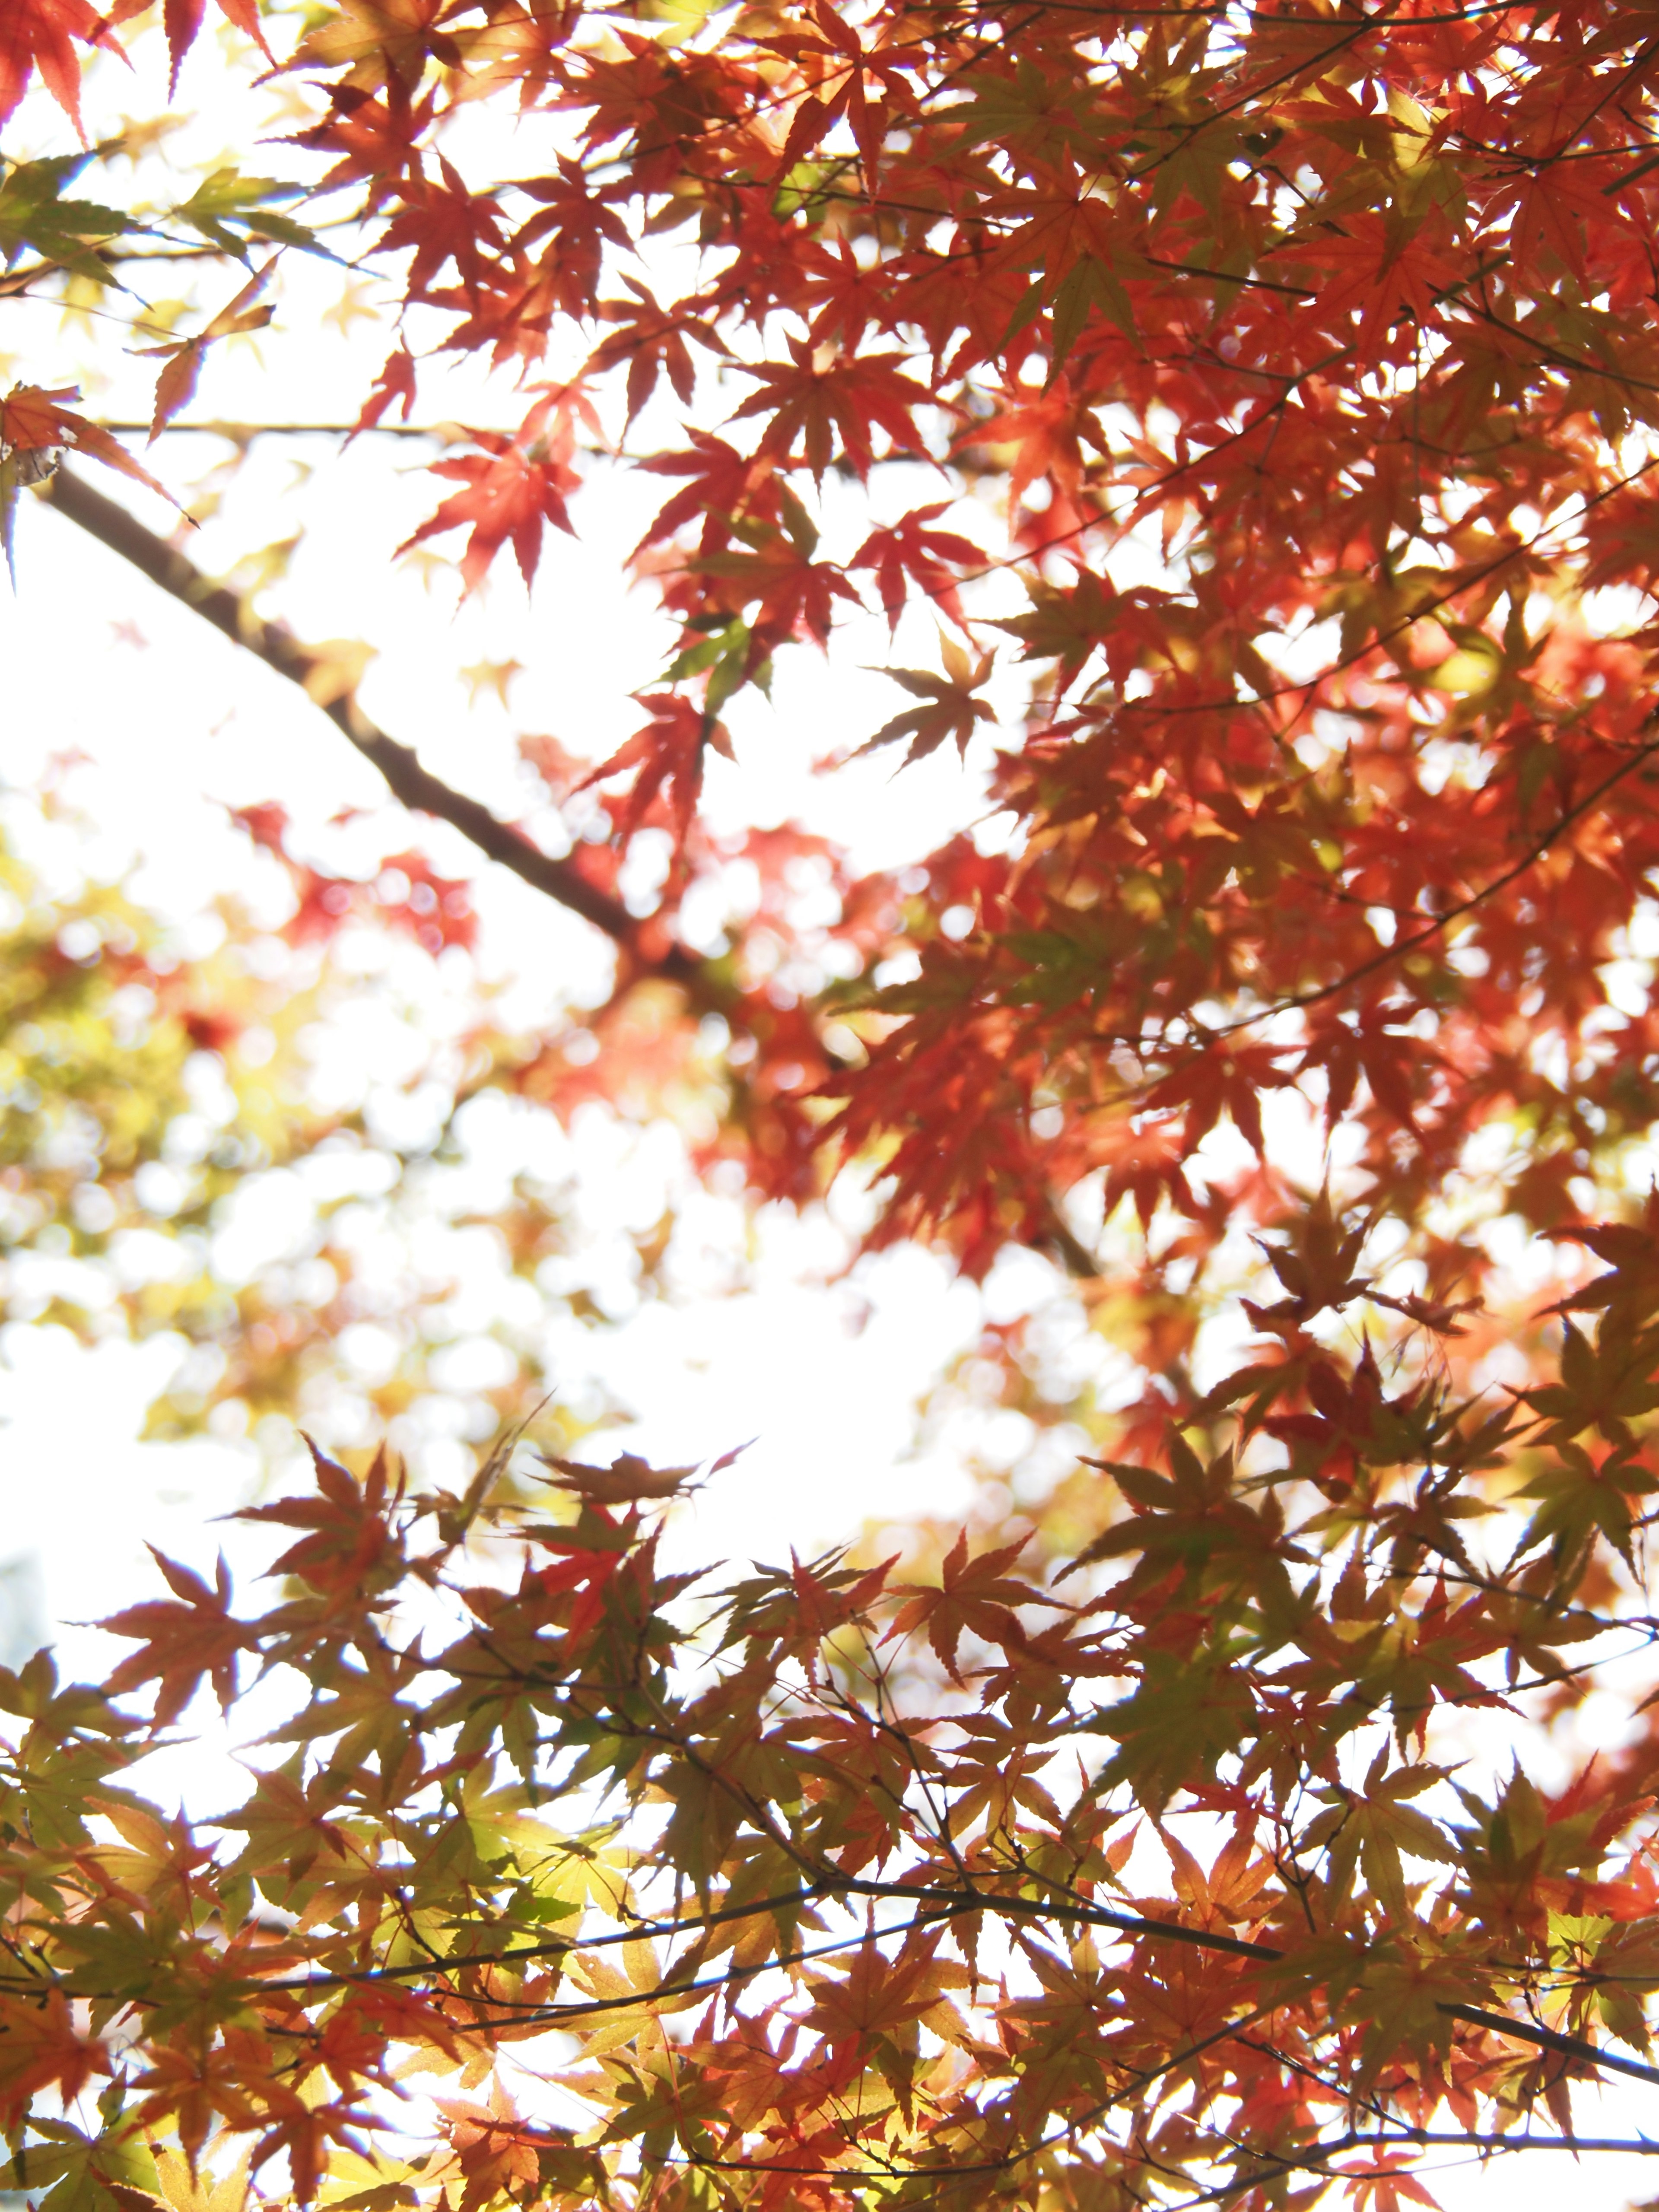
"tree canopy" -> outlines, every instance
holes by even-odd
[[[969,1523],[783,1565],[659,1566],[661,1527],[700,1470],[582,1458],[526,1358],[496,1398],[471,1483],[411,1482],[394,1455],[314,1455],[314,1479],[249,1506],[275,1594],[179,1565],[106,1625],[121,1651],[100,1686],[64,1686],[46,1656],[0,1678],[0,2103],[13,2187],[48,2212],[613,2205],[623,2212],[1030,2204],[1036,2212],[1429,2202],[1437,2157],[1653,2148],[1574,2122],[1574,2089],[1620,2076],[1655,2087],[1645,2000],[1659,1990],[1659,1837],[1646,1533],[1659,1480],[1655,550],[1659,39],[1638,7],[1298,0],[1146,8],[988,0],[339,0],[303,9],[10,0],[0,10],[0,283],[15,379],[0,407],[0,520],[21,581],[50,508],[303,693],[400,802],[609,940],[609,994],[526,1036],[477,1005],[445,1096],[678,1119],[699,1171],[734,1174],[753,1204],[811,1205],[839,1176],[869,1192],[868,1249],[921,1239],[980,1279],[1012,1247],[1036,1252],[1117,1379],[1066,1382],[1036,1316],[987,1329],[970,1382],[1061,1440],[1067,1472],[1020,1509],[989,1484]],[[120,1273],[100,1307],[46,1263],[103,1264],[143,1218],[185,1244],[245,1178],[362,1133],[307,1092],[299,1025],[363,987],[336,957],[357,927],[449,974],[472,943],[472,893],[427,856],[418,819],[356,875],[319,867],[274,803],[240,817],[290,897],[276,955],[180,952],[118,886],[56,890],[9,860],[3,1021],[7,1294],[17,1316],[181,1334],[208,1362],[158,1418],[186,1426],[213,1401],[293,1413],[352,1301],[352,1258],[317,1235],[328,1291]],[[372,717],[356,643],[303,640],[272,612],[283,548],[215,576],[195,550],[192,438],[230,457],[308,428],[434,479],[385,557],[447,556],[461,594],[507,588],[625,484],[648,514],[631,562],[672,639],[665,663],[618,672],[631,733],[521,738],[535,807],[496,813]],[[773,675],[875,615],[891,635],[892,715],[848,736],[826,778],[957,750],[985,784],[979,827],[874,876],[799,826],[716,823],[706,796],[763,755]],[[210,1819],[158,1811],[142,1762],[210,1723],[211,1698],[258,1735],[247,1797]],[[329,286],[362,374],[345,420],[295,421],[281,364]],[[520,1188],[493,1225],[525,1274],[561,1236],[558,1200]],[[214,380],[255,334],[270,350],[259,420],[217,422]],[[169,151],[191,100],[241,140],[195,169]],[[1613,1749],[1588,1755],[1589,1701],[1619,1711]],[[411,1157],[387,1169],[392,1208],[432,1170]],[[153,396],[125,421],[135,353]]]

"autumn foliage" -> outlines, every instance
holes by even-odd
[[[1429,2202],[1438,2153],[1650,2145],[1573,2116],[1595,2081],[1656,2082],[1644,2001],[1659,1991],[1659,1857],[1646,1536],[1659,1486],[1656,1009],[1659,40],[1631,5],[924,5],[832,0],[342,0],[290,18],[233,0],[216,61],[201,7],[0,4],[0,290],[113,307],[186,244],[198,301],[161,342],[147,464],[90,412],[47,336],[0,410],[0,504],[9,547],[38,494],[304,689],[398,793],[615,940],[615,992],[595,1013],[527,1043],[485,1034],[472,1081],[564,1115],[590,1099],[642,1113],[715,1096],[699,1165],[737,1163],[754,1199],[808,1204],[840,1173],[874,1188],[870,1247],[921,1238],[982,1278],[1012,1245],[1042,1253],[1130,1379],[1109,1401],[1042,1394],[1036,1329],[988,1329],[978,1361],[1004,1399],[1091,1446],[1030,1510],[786,1566],[662,1571],[657,1537],[688,1472],[538,1459],[511,1419],[464,1492],[316,1454],[314,1485],[247,1512],[278,1544],[252,1593],[178,1566],[108,1625],[121,1653],[102,1687],[62,1686],[46,1657],[2,1677],[0,2099],[14,2186],[49,2212],[234,2212],[243,2202],[689,2212],[1020,2203],[1047,2212]],[[404,544],[515,590],[619,470],[653,489],[634,567],[676,629],[620,747],[524,740],[550,802],[600,810],[561,855],[434,781],[362,712],[350,663],[295,641],[82,484],[77,456],[180,492],[165,433],[198,411],[221,348],[283,320],[285,270],[318,256],[364,262],[384,283],[352,436],[430,432],[431,507]],[[781,656],[823,653],[863,613],[894,636],[894,713],[843,747],[904,766],[951,747],[984,769],[987,827],[878,878],[793,828],[716,834],[700,806],[712,756],[739,773]],[[155,204],[116,204],[136,139],[82,140],[82,74],[125,68],[149,100],[266,72],[297,125]],[[274,805],[241,817],[293,888],[286,942],[321,959],[350,918],[445,958],[472,943],[467,889],[408,848],[348,881],[297,854]],[[81,969],[25,931],[8,1022],[97,1018],[123,958],[156,1000],[144,1082],[171,1097],[188,1048],[228,1053],[240,1016],[118,922]],[[263,1735],[247,1801],[212,1820],[163,1817],[126,1769],[258,1686]],[[76,1049],[112,1207],[161,1139],[82,1025]],[[236,1389],[305,1329],[251,1298],[169,1321],[231,1347]],[[421,397],[452,356],[495,370],[496,420],[432,428]],[[33,1234],[70,1206],[33,1120],[5,1159]],[[760,889],[714,951],[682,921],[740,862]],[[1601,1683],[1624,1708],[1616,1748],[1590,1759],[1575,1724]],[[624,862],[653,837],[667,856],[655,903],[623,896]],[[810,860],[834,915],[798,920],[787,886]]]

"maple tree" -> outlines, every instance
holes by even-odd
[[[531,1456],[508,1406],[471,1486],[410,1485],[385,1455],[248,1509],[246,1531],[283,1531],[269,1606],[179,1565],[107,1626],[127,1646],[102,1687],[62,1686],[46,1657],[0,1680],[6,1735],[0,2094],[14,2185],[58,2212],[302,2205],[1141,2205],[1430,2203],[1436,2154],[1652,2148],[1574,2121],[1574,2088],[1616,2076],[1656,2084],[1644,2000],[1659,1990],[1649,1528],[1659,1393],[1659,1198],[1641,1193],[1656,1095],[1655,260],[1656,40],[1640,9],[1413,1],[1175,5],[349,0],[287,16],[230,0],[216,64],[198,2],[14,0],[0,9],[0,292],[70,307],[0,401],[0,518],[24,570],[38,498],[302,690],[401,800],[612,940],[615,988],[585,1022],[487,1048],[470,1083],[554,1113],[718,1104],[699,1164],[736,1163],[755,1198],[806,1203],[841,1171],[873,1188],[869,1249],[920,1237],[983,1277],[1012,1246],[1046,1255],[1110,1372],[1067,1373],[1038,1314],[991,1329],[959,1378],[1055,1438],[1064,1473],[1020,1515],[988,1478],[969,1528],[912,1530],[908,1549],[696,1577],[659,1568],[658,1530],[693,1471]],[[467,592],[514,566],[526,584],[619,473],[654,493],[634,562],[676,633],[620,745],[523,741],[546,799],[586,833],[538,838],[434,775],[364,708],[350,650],[309,646],[121,502],[188,489],[169,461],[231,345],[282,330],[297,275],[342,259],[381,283],[350,435],[430,441],[431,505],[386,551],[451,549]],[[160,989],[142,916],[91,893],[88,939],[20,923],[26,1089],[8,1174],[23,1234],[97,1219],[165,1146],[190,1048],[234,1060],[207,978]],[[951,746],[985,768],[988,820],[893,878],[863,875],[803,830],[717,830],[702,787],[766,740],[763,696],[782,658],[827,650],[861,611],[885,617],[903,702],[844,750],[910,764]],[[467,938],[467,893],[410,847],[360,880],[316,868],[273,805],[244,820],[291,883],[290,945],[325,948],[356,913],[438,961]],[[169,169],[160,125],[87,126],[129,63],[155,108],[208,76],[274,88],[291,127],[192,178]],[[242,1803],[212,1820],[164,1817],[138,1784],[150,1749],[252,1691],[287,1698]],[[76,395],[106,362],[81,318],[160,363],[142,424]],[[761,895],[714,943],[687,921],[742,863]],[[418,419],[457,363],[492,398],[474,428]],[[1575,1727],[1600,1686],[1624,1709],[1617,1748],[1590,1759]],[[297,1087],[271,1125],[297,1152],[323,1141]],[[811,860],[834,918],[792,912],[789,868]],[[189,274],[185,303],[151,300],[152,261]],[[78,1154],[33,1126],[74,1106]],[[116,998],[151,997],[124,1042]]]

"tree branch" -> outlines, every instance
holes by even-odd
[[[1436,2007],[1439,2012],[1467,2024],[1481,2027],[1600,2068],[1611,2069],[1651,2084],[1659,2084],[1659,2069],[1610,2051],[1585,2039],[1513,2018],[1510,2015],[1470,2006],[1442,2002]]]
[[[457,422],[433,423],[383,422],[365,424],[345,421],[240,422],[219,419],[168,422],[153,432],[149,421],[100,418],[99,427],[117,434],[166,437],[209,435],[238,443],[264,436],[331,435],[349,439],[357,436],[439,440],[458,442],[473,434]]]
[[[326,702],[318,698],[310,684],[325,663],[282,625],[264,621],[245,598],[207,578],[180,552],[64,466],[40,488],[55,509],[137,568],[165,592],[305,692],[382,776],[394,796],[408,808],[447,821],[483,855],[601,930],[642,967],[677,981],[689,980],[698,965],[691,955],[676,945],[653,958],[640,951],[639,925],[619,900],[587,880],[572,862],[544,854],[514,825],[501,821],[483,804],[452,788],[422,767],[415,751],[381,731],[362,710],[352,689]]]

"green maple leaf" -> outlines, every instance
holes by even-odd
[[[1218,1653],[1201,1651],[1188,1660],[1172,1652],[1155,1650],[1147,1655],[1139,1686],[1130,1697],[1104,1710],[1097,1717],[1101,1731],[1116,1740],[1120,1747],[1102,1771],[1101,1785],[1127,1782],[1140,1801],[1158,1810],[1180,1790],[1212,1778],[1221,1759],[1238,1747],[1250,1729],[1254,1707],[1248,1680]]]
[[[323,252],[313,232],[272,207],[270,202],[299,196],[299,189],[269,178],[245,177],[232,167],[215,170],[187,200],[171,210],[173,219],[183,222],[225,251],[245,260],[252,237]],[[245,235],[238,236],[231,225],[237,225]]]
[[[0,184],[0,252],[9,267],[29,247],[46,260],[103,285],[112,282],[110,272],[93,248],[94,242],[115,236],[132,228],[131,218],[119,211],[90,201],[64,198],[64,189],[79,173],[91,156],[80,155],[10,165]]]
[[[1634,1517],[1632,1499],[1659,1489],[1659,1482],[1648,1470],[1620,1451],[1610,1455],[1599,1465],[1582,1446],[1565,1442],[1558,1445],[1559,1458],[1526,1483],[1516,1494],[1540,1501],[1524,1539],[1528,1547],[1549,1541],[1558,1561],[1577,1559],[1599,1534],[1627,1560],[1631,1559]]]
[[[32,2116],[30,2128],[46,2140],[27,2145],[21,2172],[14,2161],[11,2186],[28,2189],[40,2212],[130,2212],[132,2191],[158,2199],[162,2192],[151,2152],[128,2130],[115,2125],[94,2136],[69,2124]]]
[[[1541,1442],[1559,1444],[1593,1425],[1611,1442],[1622,1444],[1630,1440],[1629,1421],[1659,1408],[1659,1385],[1650,1378],[1659,1356],[1659,1337],[1650,1329],[1635,1336],[1604,1323],[1593,1346],[1570,1322],[1565,1325],[1560,1382],[1525,1393],[1525,1402],[1553,1423]]]
[[[1050,74],[1029,59],[1016,59],[1012,76],[972,75],[964,81],[971,102],[954,110],[951,118],[964,147],[988,143],[1006,149],[1025,140],[1036,141],[1044,158],[1061,147],[1079,155],[1102,145],[1102,116],[1090,98],[1088,88],[1080,82],[1067,94],[1059,92]]]
[[[1365,1960],[1356,1987],[1334,2010],[1336,2020],[1361,2027],[1360,2080],[1368,2083],[1388,2068],[1406,2061],[1427,2069],[1438,2064],[1449,2047],[1455,2027],[1447,2008],[1473,2001],[1468,1962],[1436,1952],[1428,1943],[1401,1936],[1381,1942]]]
[[[1370,1890],[1395,1917],[1404,1917],[1408,1908],[1401,1853],[1434,1863],[1455,1863],[1458,1856],[1457,1846],[1433,1820],[1404,1801],[1444,1780],[1448,1769],[1408,1765],[1385,1774],[1387,1747],[1376,1756],[1362,1795],[1336,1789],[1328,1792],[1332,1807],[1313,1822],[1302,1840],[1306,1848],[1326,1844],[1329,1852],[1328,1881],[1333,1893],[1346,1893],[1358,1862]]]

